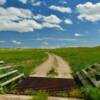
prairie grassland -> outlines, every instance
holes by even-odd
[[[0,60],[4,60],[7,64],[8,63],[12,65],[16,65],[21,67],[18,67],[20,71],[24,72],[26,74],[30,74],[30,73],[36,66],[40,64],[47,59],[47,53],[45,52],[53,53],[62,57],[65,61],[69,62],[70,65],[73,71],[74,74],[77,71],[81,70],[83,68],[87,67],[92,64],[96,63],[100,63],[100,47],[95,47],[93,48],[68,48],[52,49],[0,49]]]
[[[83,68],[87,67],[92,64],[96,63],[100,63],[100,47],[96,47],[92,48],[68,48],[52,49],[0,49],[0,60],[4,60],[7,63],[14,66],[16,65],[18,70],[22,72],[23,72],[27,75],[29,75],[33,69],[47,59],[47,53],[45,52],[53,53],[60,56],[66,61],[69,63],[73,72],[73,74],[78,71],[82,69]],[[91,87],[89,88],[84,88],[82,89],[82,93],[87,93],[83,96],[87,99],[85,100],[99,100],[100,98],[100,92],[98,88]],[[75,93],[74,94],[75,96]]]
[[[4,60],[5,62],[6,63],[10,65],[18,67],[16,68],[20,70],[19,71],[23,72],[27,75],[29,75],[34,68],[38,65],[40,64],[47,59],[47,56],[42,50],[38,49],[0,49],[0,60]]]
[[[100,47],[95,47],[93,48],[65,48],[57,49],[49,50],[49,52],[51,52],[60,56],[65,60],[68,62],[69,62],[70,65],[73,71],[73,73],[74,73],[82,69],[83,68],[87,67],[92,64],[96,63],[100,63]]]

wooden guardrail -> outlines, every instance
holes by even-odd
[[[15,69],[11,66],[5,66],[1,65],[0,68],[0,88],[2,88],[7,85],[11,83],[16,80],[21,79],[19,78],[24,77],[24,73],[19,73],[17,69]]]
[[[11,66],[2,66],[4,67],[0,67],[0,70],[7,69],[11,68]]]
[[[24,76],[24,74],[21,74],[17,76],[12,78],[11,79],[6,81],[6,82],[1,83],[1,87],[2,87],[18,79]]]
[[[76,73],[76,75],[77,79],[81,82],[83,86],[87,86],[92,85],[90,86],[100,87],[100,70],[96,70],[100,68],[100,64],[95,63],[97,64],[92,65],[87,68],[83,69],[79,72]],[[91,76],[91,74],[92,74],[92,75]]]
[[[2,78],[13,74],[19,71],[17,70],[13,70],[13,71],[5,73],[5,74],[0,75],[0,78]]]

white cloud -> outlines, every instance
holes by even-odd
[[[43,27],[50,28],[57,28],[61,30],[63,30],[63,28],[59,25],[55,24],[47,23],[44,22],[42,25]]]
[[[5,43],[6,41],[1,40],[3,41],[1,41],[0,39],[0,43]]]
[[[64,13],[72,13],[72,12],[71,8],[67,7],[59,6],[55,6],[53,5],[49,7],[50,9],[58,11]]]
[[[82,35],[79,33],[75,33],[74,36],[76,37],[80,37]]]
[[[35,6],[39,6],[43,3],[40,1],[36,1],[38,2],[33,2],[32,5]]]
[[[21,21],[17,22],[19,23],[13,22],[8,21],[10,22],[1,22],[0,25],[0,31],[11,31],[24,32],[29,32],[30,31],[31,32],[35,30],[33,29],[41,29],[42,27],[42,26],[33,20],[25,20]]]
[[[20,41],[12,40],[11,42],[15,44],[20,45],[22,43]]]
[[[63,30],[59,24],[61,23],[61,19],[56,16],[57,15],[43,16],[44,15],[34,16],[33,14],[30,10],[26,9],[12,7],[6,8],[0,7],[0,31],[10,31],[25,32],[33,32],[35,30],[46,28],[60,28],[58,29]],[[37,22],[36,20],[37,20],[40,19],[42,20],[42,23]]]
[[[78,19],[82,20],[86,20],[92,22],[100,21],[100,3],[93,4],[92,2],[88,2],[84,4],[78,4],[77,6],[77,10],[79,14]]]
[[[34,29],[40,29],[43,27],[41,25],[34,20],[31,19],[33,15],[31,11],[30,10],[17,8],[11,7],[6,9],[1,7],[0,8],[0,31],[10,31],[25,32],[34,31]]]
[[[40,15],[36,15],[38,16],[34,16],[34,19],[39,20],[40,19],[45,22],[48,23],[54,24],[58,24],[61,23],[61,19],[59,18],[55,15],[46,16]]]
[[[38,6],[42,4],[42,2],[37,0],[20,0],[18,1],[24,4],[27,4],[25,3],[29,2],[34,6]]]
[[[0,7],[0,18],[3,18],[5,20],[19,20],[20,17],[20,19],[23,18],[31,18],[32,16],[32,12],[30,10],[18,8],[13,7],[5,8]]]
[[[58,24],[61,23],[61,19],[60,19],[55,15],[51,15],[46,17],[44,16],[43,20],[48,23],[54,24]]]
[[[26,4],[28,1],[29,0],[19,0],[21,3]]]
[[[17,8],[11,7],[6,9],[1,7],[0,8],[0,31],[12,31],[23,32],[27,32],[31,31],[31,32],[35,30],[36,29],[41,29],[46,27],[51,28],[55,28],[53,27],[59,28],[61,29],[59,25],[58,25],[61,21],[58,17],[54,15],[48,16],[41,16],[43,20],[43,22],[41,24],[36,22],[35,20],[31,19],[33,16],[32,12],[29,10]]]
[[[42,25],[41,23],[42,27],[52,28],[56,27],[54,28],[60,28],[58,29],[63,30],[59,24],[63,21],[55,15],[46,16],[40,15],[34,16],[34,19],[43,21],[42,22]]]
[[[32,40],[42,41],[46,40],[47,42],[47,40],[56,41],[75,41],[79,39],[73,38],[61,38],[49,37],[45,37],[43,38],[37,38]]]
[[[6,2],[6,0],[0,0],[0,5],[4,5]]]
[[[71,20],[69,19],[65,19],[64,22],[66,24],[73,24]]]

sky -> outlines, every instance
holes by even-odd
[[[98,0],[0,0],[0,48],[51,48],[70,47],[90,47],[99,46],[100,44],[100,1]]]

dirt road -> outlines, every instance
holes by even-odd
[[[54,69],[54,71],[58,74],[52,77],[59,78],[73,78],[71,74],[72,72],[70,68],[69,64],[60,57],[54,54],[48,54],[48,59],[43,63],[39,66],[37,66],[35,70],[32,72],[30,76],[39,77],[50,77],[46,74],[49,72],[50,72],[50,70]]]
[[[19,95],[9,95],[5,94],[7,95],[0,95],[0,100],[31,100],[33,98],[31,96]],[[48,100],[83,100],[81,99],[77,99],[71,98],[67,98],[53,97],[48,97]]]

